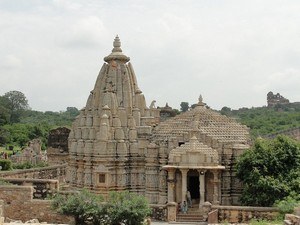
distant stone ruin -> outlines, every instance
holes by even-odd
[[[68,150],[68,138],[70,131],[71,130],[65,127],[60,127],[55,129],[54,129],[49,132],[48,141],[48,147],[57,148],[67,152]]]
[[[282,105],[289,104],[289,100],[285,98],[278,93],[275,96],[271,90],[267,95],[267,101],[268,107],[273,107],[277,105]]]
[[[15,163],[23,163],[28,162],[34,164],[34,165],[39,163],[47,161],[47,157],[45,153],[42,152],[41,147],[41,140],[39,139],[34,139],[30,141],[29,141],[26,147],[22,149],[21,153],[19,153],[12,155],[11,160]]]
[[[166,103],[167,104],[163,107],[158,107],[159,110],[160,108],[160,121],[164,121],[168,119],[176,116],[177,115],[176,110],[175,110]]]
[[[51,165],[61,164],[66,162],[68,157],[69,152],[68,151],[68,138],[70,131],[71,130],[65,127],[59,127],[59,128],[51,130],[49,133],[48,140],[48,150],[47,148],[48,163]]]

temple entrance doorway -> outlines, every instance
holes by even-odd
[[[196,170],[192,170],[188,172],[187,187],[190,192],[193,203],[199,203],[200,196],[199,187],[199,172]]]

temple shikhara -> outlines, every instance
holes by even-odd
[[[161,120],[160,109],[151,104],[147,105],[143,94],[138,85],[136,76],[129,58],[122,52],[120,40],[118,36],[114,39],[112,52],[104,58],[104,63],[97,78],[94,88],[90,93],[86,104],[73,124],[69,137],[69,157],[67,178],[72,187],[81,188],[85,187],[105,196],[112,190],[120,191],[127,190],[145,195],[151,205],[167,206],[169,221],[173,220],[175,204],[186,200],[186,191],[190,192],[193,205],[201,206],[210,203],[214,205],[239,205],[238,199],[241,193],[241,185],[235,175],[234,165],[237,157],[249,147],[249,135],[248,128],[227,117],[222,115],[206,106],[201,96],[198,98],[196,107],[173,117]]]

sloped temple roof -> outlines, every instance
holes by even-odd
[[[153,136],[158,139],[163,139],[167,137],[178,136],[184,135],[194,131],[200,132],[200,134],[210,137],[214,140],[216,140],[221,143],[236,143],[245,144],[249,143],[249,132],[247,127],[236,122],[235,120],[222,115],[206,107],[204,103],[199,102],[195,108],[189,111],[180,114],[175,117],[165,121],[161,123],[154,129]]]

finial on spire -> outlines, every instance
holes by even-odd
[[[198,104],[196,105],[200,106],[204,106],[207,104],[203,103],[203,98],[201,94],[200,95],[198,99]]]
[[[198,99],[198,103],[203,103],[203,98],[201,94],[200,95]]]
[[[130,58],[123,54],[122,51],[121,47],[121,43],[120,39],[118,35],[116,35],[115,40],[114,38],[112,53],[105,57],[104,60],[104,61],[109,63],[110,61],[115,60],[119,60],[125,62],[125,63],[129,61],[130,59]]]
[[[113,47],[114,47],[112,51],[113,52],[122,52],[121,45],[120,39],[118,35],[116,35],[116,36],[113,43]]]

